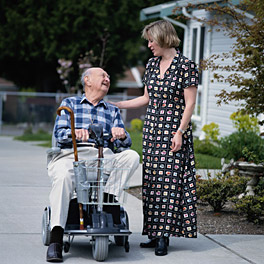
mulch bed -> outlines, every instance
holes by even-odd
[[[201,234],[239,234],[264,235],[264,225],[258,225],[248,222],[244,216],[237,213],[233,208],[232,203],[227,203],[222,212],[218,213],[213,212],[212,208],[207,204],[199,201],[198,204],[197,218],[198,226],[198,232]],[[142,198],[141,187],[133,187],[126,191],[136,197],[141,200]]]

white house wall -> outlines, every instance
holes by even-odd
[[[229,92],[230,92],[236,89],[236,87],[231,87],[229,83],[220,83],[215,80],[212,84],[213,76],[214,72],[210,72],[209,77],[210,75],[210,82],[208,94],[208,100],[207,123],[216,122],[219,126],[221,136],[225,136],[235,131],[234,130],[233,125],[229,117],[232,113],[238,111],[236,106],[237,102],[231,102],[228,104],[222,104],[221,106],[217,106],[218,97],[216,97],[216,94],[219,94],[222,89],[224,89]],[[212,37],[211,54],[221,54],[224,52],[228,52],[232,49],[232,45],[234,40],[225,35],[222,31],[212,30]],[[230,59],[226,59],[225,61],[219,61],[219,64],[226,65],[231,65],[235,63]],[[219,71],[215,72],[227,77],[230,73],[230,72]]]
[[[197,129],[195,133],[196,136],[201,136],[202,134],[201,130],[204,124],[208,124],[214,122],[219,125],[220,133],[220,137],[228,135],[234,131],[232,123],[230,119],[230,115],[237,110],[236,106],[237,102],[232,102],[227,105],[223,103],[221,106],[217,106],[218,97],[216,97],[216,93],[218,95],[223,88],[227,91],[231,91],[235,89],[233,86],[233,88],[227,83],[219,83],[215,80],[213,84],[210,80],[213,80],[213,72],[209,71],[208,78],[209,76],[207,100],[204,96],[205,95],[204,90],[206,81],[206,73],[207,72],[203,71],[203,82],[200,88],[202,92],[201,118],[195,116],[193,119],[197,126]],[[209,26],[206,26],[204,44],[204,57],[209,54],[222,54],[223,52],[227,52],[231,50],[231,47],[234,40],[225,35],[222,31],[216,31],[215,29],[210,33],[208,33]],[[197,17],[209,17],[208,13],[203,10],[199,10],[192,13]],[[190,57],[191,51],[191,30],[189,30],[188,42],[186,55]],[[197,21],[193,20],[189,20],[187,24],[190,28],[197,24]],[[231,60],[225,60],[224,62],[220,61],[221,64],[230,65],[233,63]],[[219,73],[227,77],[231,72],[225,72],[219,71]],[[206,104],[205,115],[202,115],[204,109],[203,109]],[[211,40],[209,42],[207,37],[210,36]],[[208,43],[211,43],[210,47],[207,46]]]

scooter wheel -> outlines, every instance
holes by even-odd
[[[93,257],[96,261],[103,261],[107,258],[108,254],[108,248],[109,240],[109,236],[94,236],[94,242],[92,247],[92,251]]]
[[[130,246],[128,241],[126,241],[125,244],[125,252],[129,252]]]
[[[69,242],[65,242],[64,245],[64,247],[63,248],[65,253],[68,253],[70,248],[70,243]]]
[[[50,207],[46,207],[43,213],[42,222],[42,241],[45,246],[49,246],[50,242],[50,232],[51,234],[50,227]]]

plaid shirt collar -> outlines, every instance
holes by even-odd
[[[94,105],[86,98],[85,94],[85,92],[82,96],[80,103],[82,104],[82,103],[86,102],[90,104],[90,105]],[[102,99],[101,99],[97,105],[94,107],[101,105],[103,105],[105,109],[108,109],[108,106],[106,102]]]

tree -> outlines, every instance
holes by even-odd
[[[124,71],[125,67],[136,64],[139,59],[139,48],[142,43],[140,35],[143,26],[139,19],[139,13],[142,8],[162,2],[157,0],[132,0],[128,1],[116,0],[100,0],[96,1],[90,0],[60,0],[54,1],[50,0],[42,1],[27,0],[19,1],[9,1],[1,0],[0,6],[0,75],[15,82],[19,87],[36,87],[38,91],[55,91],[62,88],[56,69],[59,65],[58,59],[72,60],[74,70],[71,73],[71,82],[75,83],[79,76],[78,62],[79,58],[88,52],[93,52],[93,66],[103,66],[111,76],[113,81]]]
[[[256,115],[264,113],[264,51],[264,0],[242,0],[238,6],[234,6],[228,1],[224,1],[220,4],[201,5],[197,8],[204,9],[214,15],[212,19],[200,19],[196,17],[198,21],[214,26],[218,30],[222,30],[231,38],[235,40],[230,52],[219,55],[214,54],[209,58],[203,61],[202,66],[203,69],[209,69],[213,72],[220,71],[230,72],[227,78],[221,74],[214,73],[214,78],[220,82],[225,82],[233,86],[238,88],[230,92],[223,90],[217,95],[219,97],[218,104],[225,103],[232,101],[240,101],[240,110],[247,114]],[[223,61],[229,58],[234,62],[234,65],[224,65],[219,63],[219,59]],[[248,17],[245,12],[252,15],[252,19]],[[189,8],[194,8],[190,4]]]

